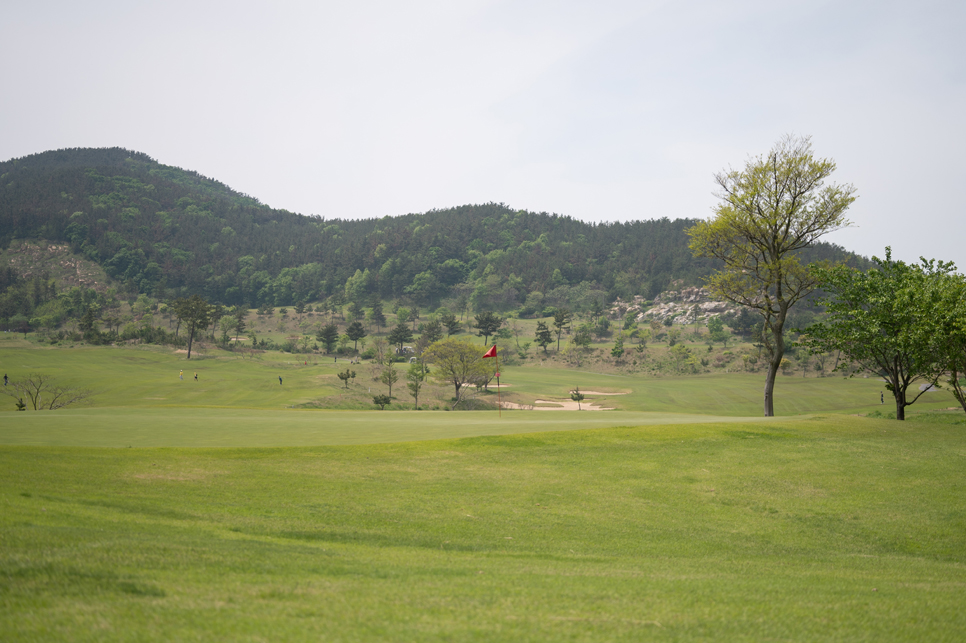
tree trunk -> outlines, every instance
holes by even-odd
[[[188,350],[187,355],[187,359],[190,359],[193,339],[194,331],[193,327],[189,331]]]
[[[905,400],[905,396],[904,392],[901,394],[896,394],[895,398],[896,400],[896,419],[905,421],[905,416],[904,411],[906,406]]]
[[[770,351],[771,355],[766,381],[764,393],[764,417],[774,417],[774,388],[776,379],[783,357],[785,349],[784,339],[782,333],[782,328],[784,320],[784,315],[771,326],[774,344]]]
[[[773,396],[777,369],[774,363],[769,363],[764,392],[764,417],[773,417],[774,415]]]

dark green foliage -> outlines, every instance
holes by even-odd
[[[170,306],[177,316],[180,325],[184,326],[188,334],[187,358],[190,360],[192,344],[196,331],[205,329],[210,322],[211,308],[207,301],[196,294],[190,297],[176,299]]]
[[[761,327],[762,323],[762,318],[752,312],[746,307],[742,307],[737,314],[728,320],[727,324],[735,334],[750,338],[755,327]]]
[[[218,182],[191,172],[160,164],[143,154],[117,148],[61,150],[0,162],[0,246],[15,238],[42,238],[70,243],[74,250],[99,263],[127,289],[159,296],[198,294],[225,304],[252,307],[293,305],[332,297],[366,301],[376,298],[406,298],[419,305],[434,306],[444,297],[452,297],[461,316],[470,302],[478,310],[505,310],[523,305],[529,293],[540,292],[547,305],[589,311],[595,299],[657,295],[675,278],[694,284],[718,266],[714,260],[692,257],[685,232],[696,221],[666,219],[613,223],[587,223],[555,214],[527,212],[492,203],[368,220],[323,219],[273,209]],[[840,259],[847,254],[833,245],[821,245],[813,250]],[[386,321],[373,317],[380,329]]]
[[[334,349],[338,341],[339,336],[338,327],[333,323],[329,323],[322,328],[317,334],[316,337],[317,341],[323,343],[325,347],[326,353],[331,353]]]
[[[35,275],[29,279],[23,278],[11,266],[0,267],[0,324],[6,324],[8,328],[14,328],[18,326],[10,320],[16,317],[26,325],[30,325],[30,320],[34,318],[36,310],[57,297],[55,283],[47,274]],[[58,318],[51,323],[55,324],[61,320],[60,313],[55,310],[52,314]],[[35,319],[35,323],[44,323],[43,319]],[[82,310],[77,310],[78,316],[82,314]]]
[[[380,410],[384,410],[385,406],[391,404],[392,398],[388,395],[374,395],[373,398],[373,404],[379,406]]]
[[[490,311],[483,311],[475,315],[476,327],[478,331],[478,335],[484,338],[484,344],[488,344],[488,337],[496,333],[498,329],[502,326],[504,321],[501,317]]]
[[[560,308],[554,311],[553,318],[554,333],[557,338],[557,350],[559,353],[560,339],[564,329],[572,321],[572,315],[571,311],[565,308]]]
[[[547,351],[547,346],[553,342],[553,335],[544,321],[538,321],[536,330],[535,339],[536,343],[542,347],[543,347],[545,354]]]
[[[354,379],[356,377],[356,373],[354,370],[350,370],[347,366],[346,371],[337,373],[337,377],[344,382],[345,389],[348,389],[348,384],[350,379]]]
[[[839,352],[881,378],[895,399],[897,420],[905,420],[905,409],[916,401],[947,372],[949,364],[942,315],[952,308],[946,292],[955,281],[950,277],[954,267],[951,263],[922,260],[922,264],[908,264],[891,258],[891,248],[887,247],[884,259],[873,257],[876,267],[864,273],[844,266],[822,268],[818,273],[830,295],[823,302],[829,312],[826,319],[805,329],[801,344],[813,353]],[[921,380],[922,385],[917,392],[913,385]]]
[[[447,336],[451,336],[460,332],[462,324],[454,315],[449,314],[442,317],[441,320],[442,324],[446,327],[447,332]]]
[[[424,344],[429,345],[443,338],[442,324],[437,320],[432,320],[423,327],[422,340]]]
[[[354,342],[354,350],[357,350],[357,344],[359,340],[367,336],[365,329],[361,322],[358,321],[354,321],[348,325],[346,329],[346,334],[350,340]]]
[[[383,309],[381,301],[377,300],[373,303],[372,310],[372,321],[377,326],[377,330],[381,330],[382,327],[386,325],[387,321]]]
[[[570,396],[572,400],[578,403],[578,410],[580,410],[581,403],[585,398],[585,394],[581,393],[578,386],[570,392]]]
[[[409,343],[413,341],[413,334],[411,329],[407,326],[405,322],[400,322],[390,332],[388,338],[389,343],[396,346],[400,353],[404,344]]]

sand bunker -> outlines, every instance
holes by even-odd
[[[586,400],[580,403],[579,408],[577,402],[570,400],[535,400],[534,405],[524,405],[507,402],[503,402],[503,408],[522,410],[547,411],[595,411],[614,410],[611,408],[607,408],[598,406]],[[539,406],[541,405],[553,405],[551,406]]]

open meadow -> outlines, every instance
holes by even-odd
[[[775,419],[760,416],[761,374],[652,378],[529,367],[507,368],[503,394],[523,405],[565,399],[573,385],[598,393],[587,400],[614,411],[497,411],[361,410],[369,382],[360,375],[346,392],[334,374],[347,364],[272,353],[256,361],[209,352],[197,360],[163,349],[108,348],[40,349],[9,335],[0,342],[0,368],[12,376],[39,371],[94,391],[89,406],[16,413],[9,397],[0,400],[0,640],[408,641],[873,640],[958,641],[966,635],[966,427],[948,392],[931,393],[909,422],[856,416],[890,409],[879,404],[880,382],[869,379],[779,377]],[[445,407],[444,389],[428,405]]]

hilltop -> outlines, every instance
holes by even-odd
[[[337,212],[311,217],[268,206],[217,181],[194,172],[161,164],[145,154],[119,148],[54,150],[0,163],[0,247],[5,248],[15,239],[34,239],[65,245],[105,271],[124,291],[164,298],[195,293],[227,305],[254,307],[317,301],[333,296],[351,301],[398,298],[430,309],[446,298],[462,298],[475,307],[535,314],[557,302],[589,299],[589,291],[603,299],[654,297],[673,284],[697,285],[717,264],[691,256],[686,231],[696,220],[667,218],[617,223],[589,223],[556,214],[516,210],[504,204],[490,203],[366,220],[340,219]],[[819,244],[808,257],[864,261],[834,244]]]

